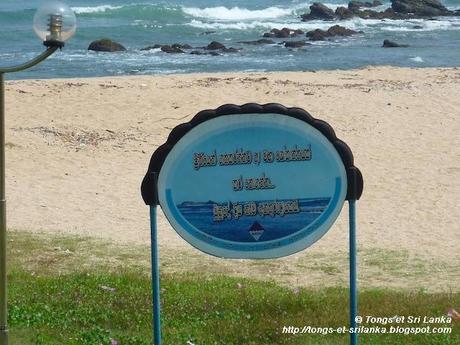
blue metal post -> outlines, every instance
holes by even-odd
[[[356,319],[357,315],[358,305],[358,301],[357,274],[357,267],[356,258],[357,254],[356,235],[356,200],[349,200],[349,243],[350,251],[349,255],[350,271],[350,327],[356,330],[357,324]],[[350,341],[351,345],[358,345],[358,334],[353,331],[350,335]]]
[[[160,307],[160,288],[159,265],[158,247],[157,234],[157,206],[150,206],[151,237],[151,261],[152,275],[153,311],[153,345],[161,345],[161,330]]]

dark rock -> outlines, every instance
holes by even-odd
[[[162,45],[156,44],[152,46],[148,46],[140,49],[142,51],[146,51],[156,49],[158,49],[162,47]]]
[[[415,29],[423,29],[424,27],[420,25],[416,25],[411,28]]]
[[[187,44],[180,44],[176,43],[172,45],[171,46],[171,47],[181,49],[192,49],[192,46],[191,46]]]
[[[105,52],[109,52],[126,51],[126,48],[122,45],[109,39],[100,39],[102,40],[97,40],[90,43],[88,50]]]
[[[343,27],[338,25],[334,25],[327,30],[327,32],[329,35],[330,36],[350,36],[358,33],[359,32]]]
[[[179,53],[186,53],[183,50],[177,47],[175,47],[167,45],[163,45],[162,47],[161,45],[161,51],[162,51],[166,53],[174,54]]]
[[[227,47],[221,43],[216,41],[212,41],[206,48],[208,50],[215,50],[224,49]]]
[[[260,40],[250,41],[243,41],[237,42],[241,44],[254,45],[260,45],[271,44],[275,44],[275,42],[273,40],[269,39],[258,39]]]
[[[219,56],[222,55],[214,51],[207,52],[195,50],[196,51],[193,51],[189,54],[196,55],[208,55],[215,56]]]
[[[163,51],[169,53],[183,53],[182,49],[192,49],[191,45],[186,44],[182,44],[176,43],[175,44],[169,45],[164,45],[156,44],[152,46],[148,46],[140,49],[142,51],[146,51],[159,48]]]
[[[335,15],[341,20],[349,19],[353,17],[354,17],[354,13],[350,10],[348,8],[342,7],[338,7],[335,12]]]
[[[420,17],[434,16],[447,15],[451,12],[438,0],[392,0],[392,8],[395,12],[400,13],[409,14],[413,14]]]
[[[355,11],[356,11],[363,7],[366,8],[370,8],[380,6],[383,4],[379,1],[375,0],[376,1],[370,2],[354,1],[350,1],[348,5],[348,9],[354,12]]]
[[[306,46],[308,44],[304,41],[286,41],[284,44],[286,48],[298,48]]]
[[[409,46],[404,44],[399,44],[395,42],[385,39],[382,47],[387,48],[395,48],[400,47],[404,48]]]
[[[207,32],[203,32],[199,35],[208,35],[216,33],[216,31],[205,31]]]
[[[282,28],[281,30],[274,28],[276,29],[272,29],[269,33],[265,33],[264,32],[263,37],[267,37],[282,38],[295,37],[299,35],[303,35],[305,33],[301,30],[297,30],[286,28]]]
[[[320,29],[315,29],[317,30],[314,30],[307,32],[306,36],[312,41],[322,41],[329,37],[328,32]]]
[[[310,13],[301,15],[301,17],[303,21],[314,20],[331,20],[335,19],[335,14],[333,10],[321,3],[315,2],[310,7]]]
[[[350,36],[359,33],[361,33],[338,25],[335,25],[331,27],[326,31],[319,29],[307,32],[306,36],[310,38],[310,40],[315,41],[321,41],[326,39],[330,37],[339,36]]]
[[[220,50],[225,53],[236,53],[240,51],[239,49],[231,47],[227,48],[226,47]]]

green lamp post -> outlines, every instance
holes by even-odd
[[[7,286],[6,258],[6,207],[5,184],[5,96],[4,77],[6,73],[11,73],[21,71],[36,65],[54,53],[58,48],[60,49],[64,46],[64,42],[70,38],[75,33],[76,27],[76,17],[72,10],[65,4],[58,2],[48,2],[39,8],[34,17],[34,29],[36,33],[42,40],[47,49],[41,54],[29,61],[19,65],[8,67],[0,67],[0,345],[8,345],[8,339]]]

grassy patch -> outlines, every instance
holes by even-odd
[[[341,327],[347,324],[348,290],[331,288],[319,291],[302,289],[294,291],[271,282],[262,282],[216,275],[198,276],[192,274],[176,276],[167,275],[162,277],[163,334],[165,344],[219,344],[347,344],[349,338],[345,335],[295,335],[282,333],[283,326]],[[90,274],[80,273],[38,277],[22,272],[13,272],[10,276],[10,320],[12,340],[10,344],[53,344],[86,345],[110,344],[111,339],[117,339],[122,344],[149,344],[151,325],[151,300],[150,281],[146,275],[129,272],[120,272],[116,274]],[[423,315],[436,316],[445,315],[448,308],[460,304],[460,294],[434,294],[371,290],[360,293],[360,310],[363,315],[387,316],[402,315]],[[452,334],[443,336],[437,335],[361,335],[362,344],[433,344],[452,345],[460,343],[460,330],[458,325],[453,327]]]
[[[121,345],[138,345],[151,344],[151,294],[149,272],[149,253],[145,246],[122,246],[89,238],[13,233],[9,233],[9,289],[10,345],[110,345],[113,338]],[[174,271],[162,270],[163,344],[168,345],[264,345],[271,344],[348,345],[348,335],[283,334],[283,326],[336,328],[348,325],[348,290],[342,287],[322,288],[300,288],[265,279],[256,280],[226,275],[211,265],[215,262],[207,259],[197,273],[187,273],[185,269],[190,260],[202,261],[204,257],[179,254],[174,257],[167,257],[162,262],[174,266]],[[360,291],[360,314],[379,316],[442,316],[451,308],[460,309],[460,293],[428,293],[419,289],[415,293],[408,290],[389,290],[371,288]],[[452,335],[360,335],[362,344],[380,345],[403,344],[460,345],[460,324],[452,326]],[[333,261],[325,262],[319,258],[308,262],[299,260],[302,271],[329,275],[346,275],[346,270],[339,270]],[[262,275],[285,266],[287,261],[249,261],[249,267]],[[387,270],[386,263],[394,258],[378,252],[362,255],[370,261],[369,266]],[[293,267],[284,273],[298,274]],[[231,272],[234,266],[225,266]]]

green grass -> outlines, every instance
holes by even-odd
[[[87,240],[82,241],[69,237],[58,237],[58,241],[42,236],[17,233],[10,236],[9,247],[10,256],[9,297],[10,345],[110,345],[113,338],[123,345],[151,344],[151,295],[149,273],[145,266],[136,264],[133,249],[125,247],[118,249],[126,261],[124,265],[110,255],[114,253],[105,244]],[[163,345],[185,345],[189,342],[196,345],[280,345],[346,345],[349,341],[347,335],[295,335],[282,333],[283,326],[341,327],[348,324],[348,290],[344,288],[306,289],[295,289],[270,281],[255,280],[199,271],[200,273],[162,274]],[[429,293],[422,291],[367,289],[360,292],[360,314],[379,316],[442,316],[450,307],[460,309],[460,293]],[[452,325],[452,335],[360,335],[361,344],[382,345],[399,344],[416,345],[460,345],[460,323]],[[98,260],[90,256],[88,261],[74,254],[83,246],[91,253],[97,253]]]

